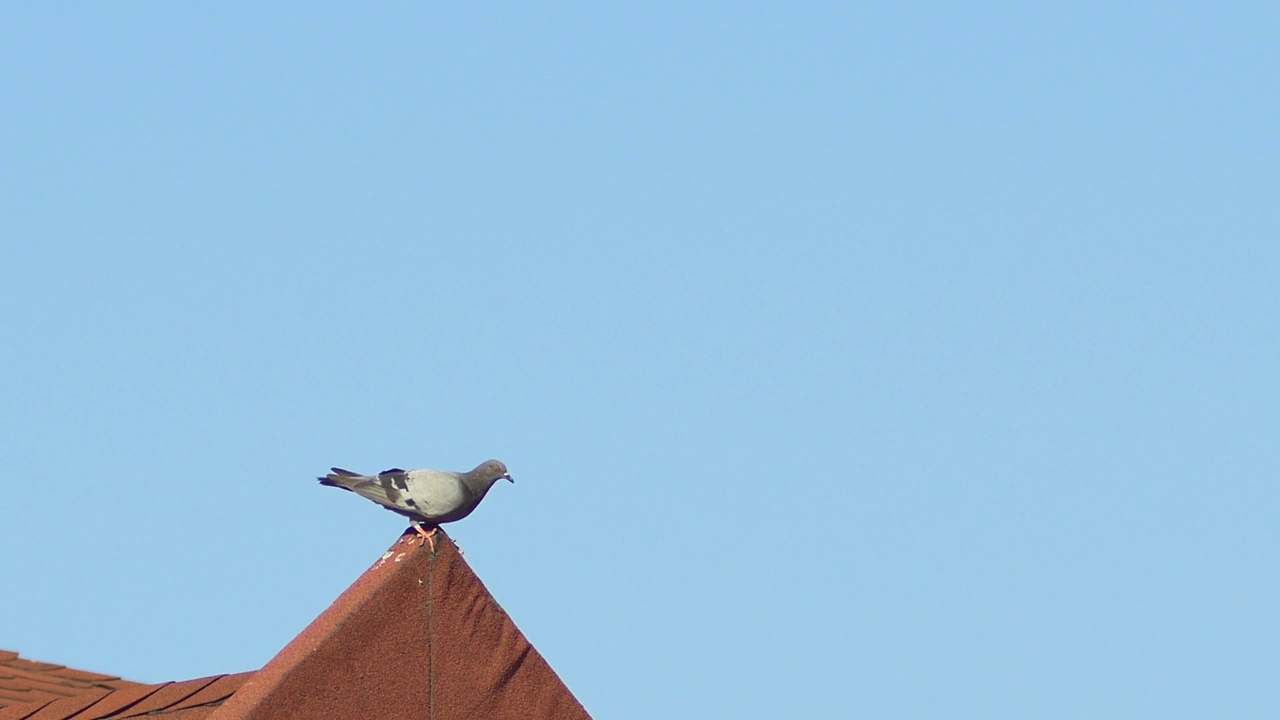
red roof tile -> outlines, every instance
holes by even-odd
[[[131,717],[153,713],[172,707],[189,698],[218,678],[210,677],[191,681],[169,683],[134,706],[118,714],[117,717]]]
[[[80,715],[76,720],[97,720],[110,717],[132,707],[162,688],[165,683],[153,685],[140,685],[115,691],[99,700],[95,705],[91,706]]]
[[[30,716],[30,720],[64,720],[71,717],[98,701],[98,697],[83,695],[77,697],[67,698],[48,704],[34,714]]]
[[[0,709],[0,720],[24,720],[51,702],[33,702],[7,706]]]
[[[55,672],[57,676],[63,679],[84,682],[92,684],[96,683],[111,687],[117,687],[134,684],[127,681],[122,681],[118,677],[114,676],[67,668],[63,668]]]
[[[201,706],[219,704],[227,699],[247,681],[253,675],[252,671],[233,675],[218,676],[214,681],[184,700],[168,708],[166,712],[172,712]]]
[[[68,693],[58,693],[38,688],[31,688],[19,691],[0,690],[0,707],[6,707],[10,705],[19,705],[34,702],[48,702],[75,696]]]
[[[48,693],[61,697],[68,697],[87,693],[102,694],[98,691],[105,691],[105,688],[89,686],[79,687],[38,676],[11,676],[7,678],[0,678],[0,692],[18,693],[29,692],[41,692]]]
[[[16,652],[0,650],[0,708],[15,704],[24,704],[36,701],[44,701],[87,694],[97,697],[108,691],[139,685],[113,676],[72,669],[57,664],[32,661],[20,658]]]
[[[15,658],[5,663],[8,667],[16,670],[34,673],[45,673],[58,670],[63,670],[65,666],[50,663],[28,660],[19,658]]]
[[[214,676],[190,681],[152,685],[135,685],[113,691],[99,689],[96,694],[83,694],[55,699],[11,705],[0,710],[0,720],[98,720],[160,715],[172,720],[206,717],[222,704],[252,673],[242,673],[235,675]]]
[[[205,720],[211,713],[218,708],[215,706],[202,706],[177,710],[166,710],[156,715],[164,720]]]

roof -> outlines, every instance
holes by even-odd
[[[15,652],[0,663],[0,720],[94,720],[162,714],[168,720],[186,720],[381,719],[590,720],[589,716],[464,561],[456,545],[442,532],[437,533],[434,552],[409,530],[316,620],[257,672],[150,685],[19,659]]]
[[[139,685],[117,677],[67,668],[61,665],[21,659],[17,652],[0,650],[0,709],[10,705],[34,702],[46,702],[68,697],[91,695],[97,696],[113,690]]]
[[[67,668],[61,665],[25,660],[12,651],[0,651],[0,720],[96,720],[161,714],[172,720],[194,720],[205,717],[235,692],[252,673],[216,676],[181,682],[145,684],[124,680],[117,677]]]
[[[45,662],[19,659],[17,651],[0,650],[0,708],[32,702],[51,702],[66,697],[99,696],[117,689],[131,687],[138,684],[117,678],[113,675],[103,675]]]

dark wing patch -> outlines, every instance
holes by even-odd
[[[388,500],[394,503],[398,502],[400,498],[400,491],[394,487],[391,476],[381,475],[377,478],[383,491]]]
[[[385,471],[379,474],[376,479],[388,499],[394,503],[399,503],[402,496],[407,495],[407,474],[402,470],[395,470],[393,471]]]

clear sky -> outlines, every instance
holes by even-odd
[[[152,682],[259,668],[396,540],[403,519],[314,481],[330,466],[468,468],[491,456],[507,462],[518,483],[498,486],[474,516],[449,528],[479,576],[596,718],[1263,717],[1280,705],[1280,442],[1280,93],[1277,4],[542,3],[521,7],[434,3],[15,4],[0,25],[0,425],[5,479],[0,482],[0,646],[30,657]]]

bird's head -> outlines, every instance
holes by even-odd
[[[514,484],[514,480],[509,473],[506,467],[502,462],[495,460],[488,460],[480,465],[474,472],[479,475],[482,479],[495,481],[499,479],[505,479]]]

